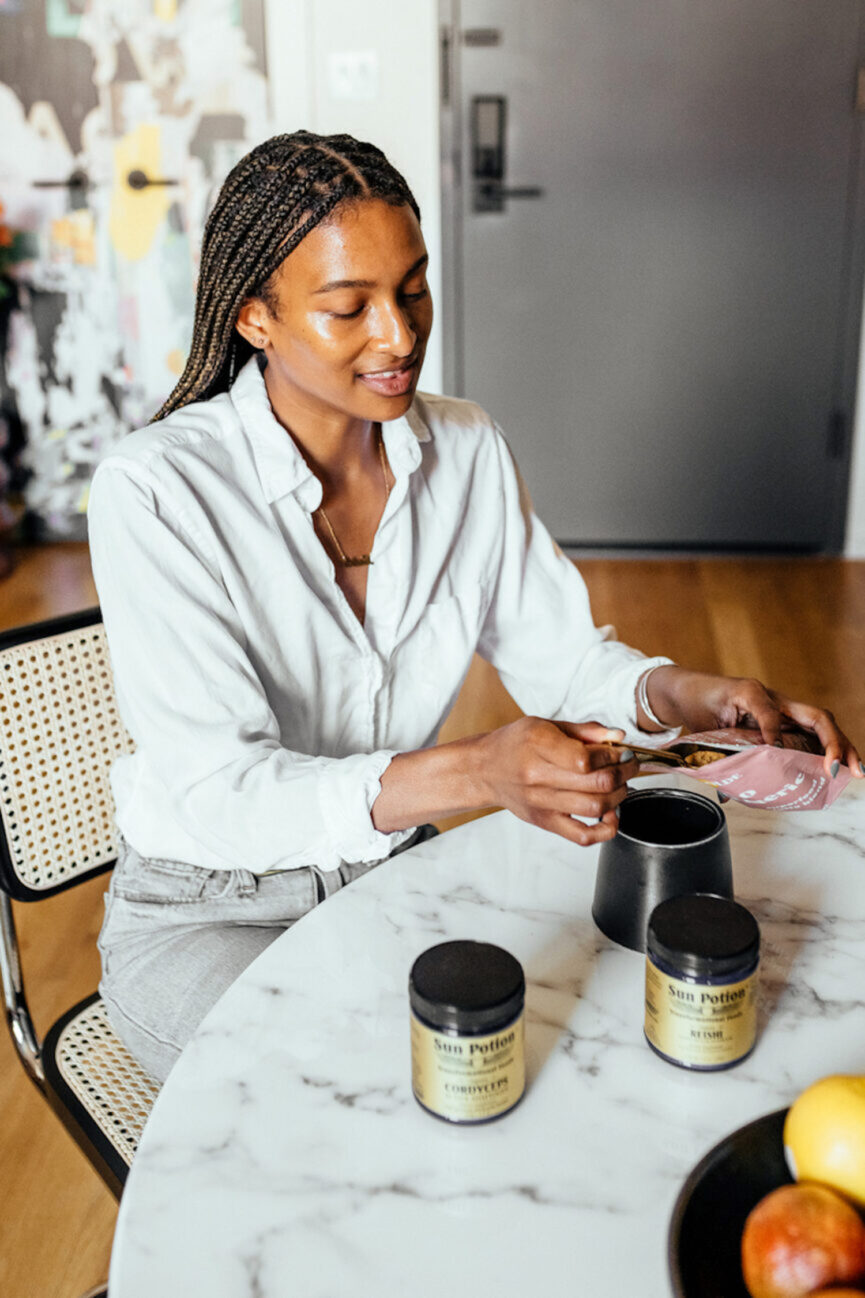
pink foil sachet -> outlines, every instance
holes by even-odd
[[[681,765],[675,768],[678,772],[715,787],[730,798],[747,805],[780,810],[818,810],[830,806],[844,789],[851,778],[849,771],[842,767],[833,779],[825,771],[823,755],[808,750],[809,738],[800,732],[785,732],[782,736],[783,748],[773,747],[761,742],[760,731],[744,729],[726,729],[686,735],[664,746],[660,751],[670,751],[685,757],[708,750],[721,750],[731,754],[700,766]],[[640,768],[644,771],[667,771],[671,767],[648,761]]]

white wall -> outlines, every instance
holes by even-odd
[[[429,283],[438,310],[420,384],[423,390],[442,391],[441,246],[441,204],[439,170],[438,0],[377,0],[374,6],[351,0],[267,0],[268,58],[275,130],[288,131],[304,128],[321,133],[348,133],[377,144],[404,174],[421,208],[423,229],[430,258]]]

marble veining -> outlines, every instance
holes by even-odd
[[[789,1102],[804,1085],[827,1072],[865,1072],[865,789],[853,783],[829,811],[781,814],[727,804],[737,896],[754,910],[762,930],[761,1033],[755,1053],[730,1072],[696,1075],[657,1059],[642,1039],[644,957],[614,946],[599,934],[590,917],[597,851],[574,847],[503,814],[472,823],[386,863],[307,916],[259,958],[215,1007],[184,1054],[156,1103],[123,1197],[111,1269],[111,1298],[208,1294],[208,1298],[457,1298],[506,1287],[517,1294],[667,1297],[666,1237],[669,1215],[684,1176],[715,1141],[746,1121]],[[410,1095],[407,982],[411,962],[429,944],[455,936],[494,941],[513,951],[526,968],[528,1093],[502,1121],[477,1128],[455,1128],[424,1113]],[[677,784],[670,774],[644,783]]]

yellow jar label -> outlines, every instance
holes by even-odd
[[[732,1063],[746,1055],[753,1046],[756,1035],[756,970],[741,981],[719,985],[709,985],[670,976],[662,972],[647,958],[646,973],[645,1033],[650,1043],[664,1055],[681,1064],[709,1068]]]
[[[485,1036],[451,1036],[428,1027],[411,1014],[412,1077],[414,1094],[422,1105],[439,1116],[458,1122],[478,1121],[495,1117],[511,1108],[523,1094],[525,1083],[524,1052],[524,1023],[522,1014],[503,1029]]]

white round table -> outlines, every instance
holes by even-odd
[[[855,781],[828,812],[766,813],[728,804],[736,893],[759,918],[763,938],[761,1038],[749,1059],[725,1073],[697,1074],[674,1068],[650,1052],[642,1036],[644,957],[603,939],[590,918],[597,849],[580,849],[502,813],[465,825],[388,862],[316,909],[271,946],[222,997],[185,1051],[157,1100],[123,1194],[109,1279],[112,1298],[466,1298],[497,1291],[550,1298],[667,1298],[666,1238],[670,1213],[682,1181],[707,1148],[739,1125],[787,1103],[812,1080],[830,1072],[865,1072],[865,787]],[[411,1093],[407,977],[416,955],[434,943],[455,938],[491,940],[516,954],[526,971],[528,1091],[521,1105],[497,1122],[475,1127],[452,1127],[421,1110]],[[640,782],[673,785],[683,778],[666,776]]]

